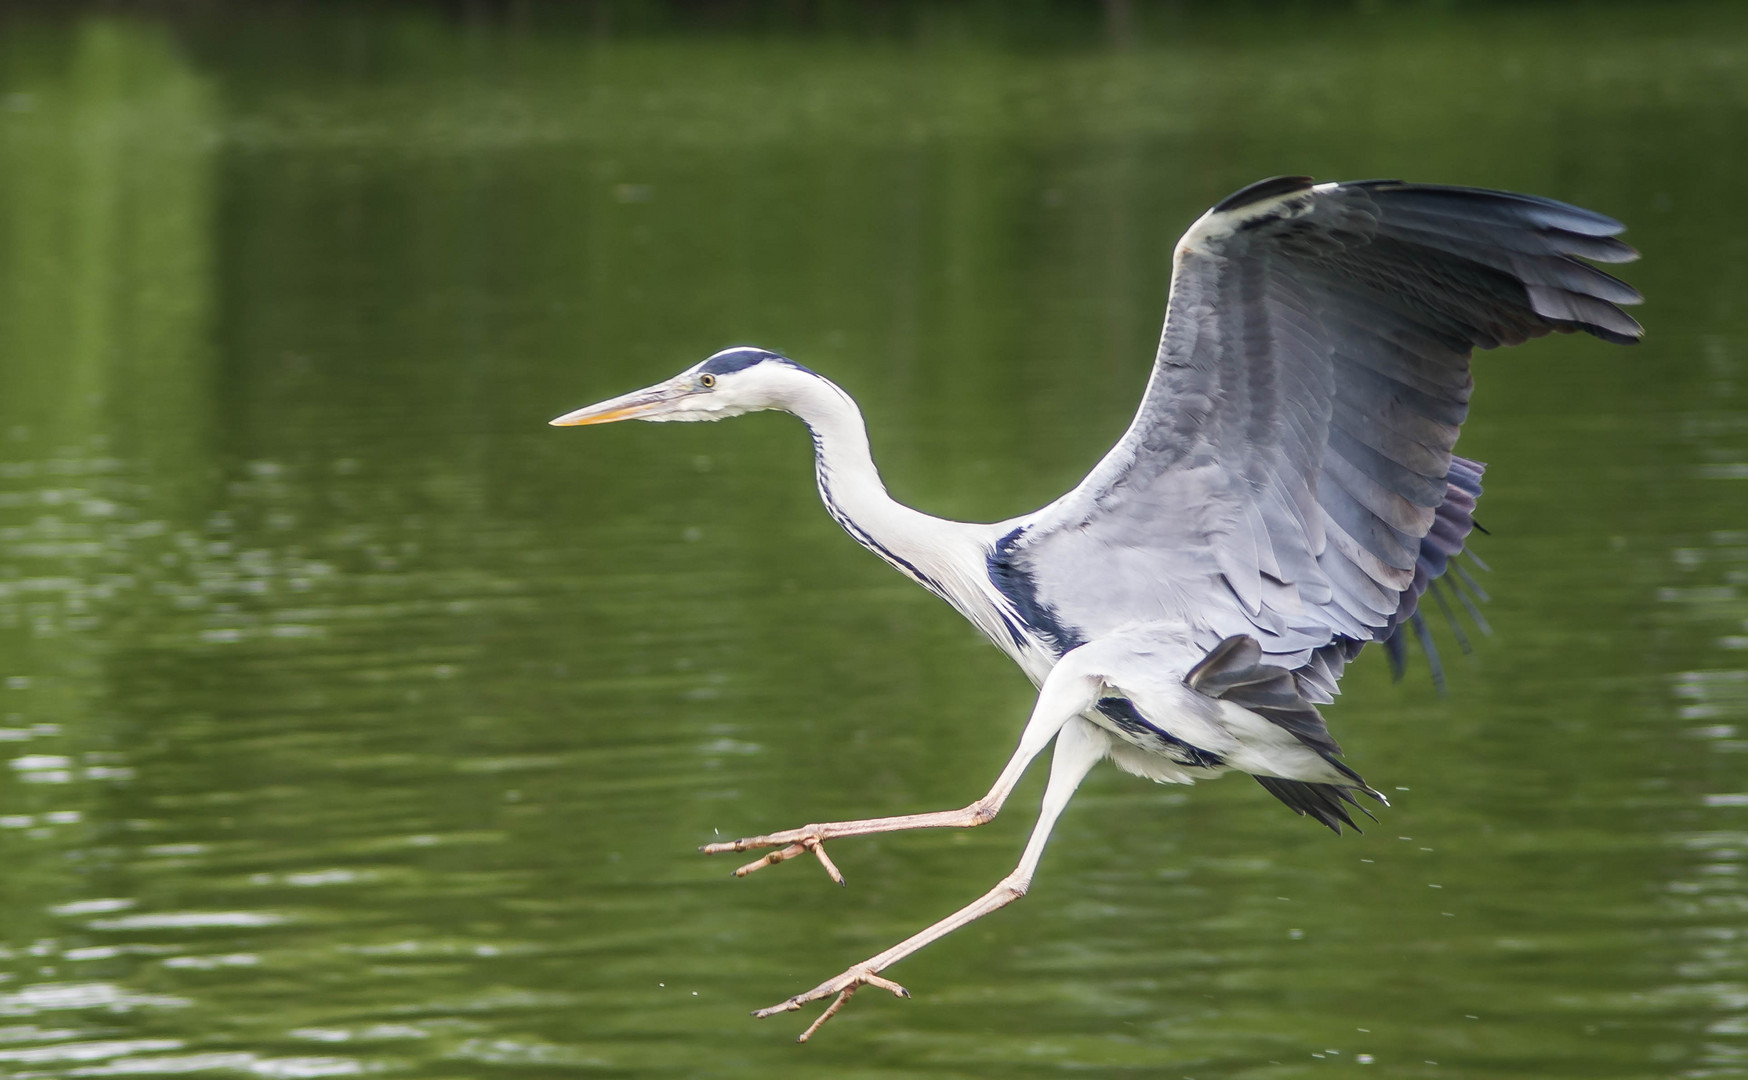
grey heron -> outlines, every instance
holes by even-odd
[[[1280,176],[1245,187],[1207,211],[1176,244],[1163,334],[1139,411],[1124,435],[1077,487],[1038,511],[989,525],[942,520],[892,500],[877,474],[859,407],[836,384],[788,358],[759,348],[730,347],[663,382],[553,419],[560,427],[626,420],[707,421],[773,408],[799,416],[813,435],[818,490],[829,513],[853,538],[957,610],[1025,671],[1039,691],[1014,753],[989,791],[962,809],[807,826],[703,847],[709,853],[772,849],[736,875],[810,853],[842,884],[824,843],[846,837],[918,828],[979,826],[995,817],[1033,758],[1056,742],[1040,813],[1016,869],[975,902],[758,1017],[834,998],[800,1038],[803,1042],[864,984],[909,996],[881,973],[918,949],[1026,894],[1055,821],[1090,768],[1101,759],[1158,782],[1187,783],[1235,770],[1250,774],[1287,806],[1340,832],[1360,794],[1384,801],[1344,760],[1317,707],[1332,701],[1344,669],[1369,642],[1397,642],[1426,590],[1465,548],[1484,466],[1452,453],[1471,398],[1471,353],[1562,330],[1632,344],[1643,330],[1619,305],[1639,302],[1636,290],[1591,265],[1635,259],[1612,218],[1546,198],[1480,189],[1380,181],[1330,183]]]

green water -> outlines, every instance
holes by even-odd
[[[0,1076],[1027,1076],[1613,1078],[1748,1076],[1748,225],[1748,20],[1722,5],[1361,14],[1137,17],[1128,37],[1033,6],[1010,33],[995,9],[875,8],[865,24],[551,25],[356,8],[246,22],[78,17],[0,22],[0,760]],[[756,341],[831,375],[863,402],[884,474],[898,497],[944,516],[992,520],[1036,507],[1072,485],[1125,426],[1147,374],[1175,236],[1210,203],[1249,180],[1281,172],[1422,179],[1534,190],[1628,221],[1649,338],[1635,350],[1564,338],[1482,358],[1463,452],[1491,463],[1481,514],[1493,634],[1464,659],[1447,636],[1451,694],[1362,661],[1327,714],[1355,764],[1395,803],[1364,836],[1330,837],[1241,778],[1180,790],[1096,770],[1064,817],[1030,897],[894,968],[915,999],[863,994],[808,1047],[791,1043],[807,1017],[748,1018],[978,896],[1015,863],[1041,787],[1035,775],[985,829],[841,841],[844,891],[801,862],[736,881],[697,844],[820,820],[963,806],[995,777],[1031,704],[1028,682],[956,616],[845,538],[816,504],[807,439],[792,419],[554,431],[548,417],[668,375],[727,344]]]

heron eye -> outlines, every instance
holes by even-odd
[[[716,375],[709,373],[703,373],[699,379],[700,385],[706,389],[711,389],[715,387],[717,382]]]

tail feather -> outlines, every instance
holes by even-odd
[[[1374,822],[1378,819],[1352,795],[1354,789],[1342,785],[1300,781],[1258,775],[1254,777],[1263,788],[1301,816],[1310,816],[1339,835],[1343,825],[1357,832],[1363,832],[1347,809],[1352,806]],[[1382,795],[1368,787],[1357,789],[1388,805]]]

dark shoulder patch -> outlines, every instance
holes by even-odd
[[[1021,620],[1032,630],[1052,645],[1058,656],[1084,643],[1085,639],[1072,629],[1062,624],[1052,609],[1042,601],[1031,575],[1018,561],[1017,547],[1025,532],[1023,525],[1003,537],[991,550],[986,559],[986,571],[992,584],[1010,603]],[[1016,646],[1024,643],[1023,634],[1013,633]]]
[[[1247,186],[1229,196],[1214,207],[1214,212],[1230,212],[1264,200],[1308,190],[1314,185],[1313,179],[1306,176],[1281,176],[1263,180]]]

